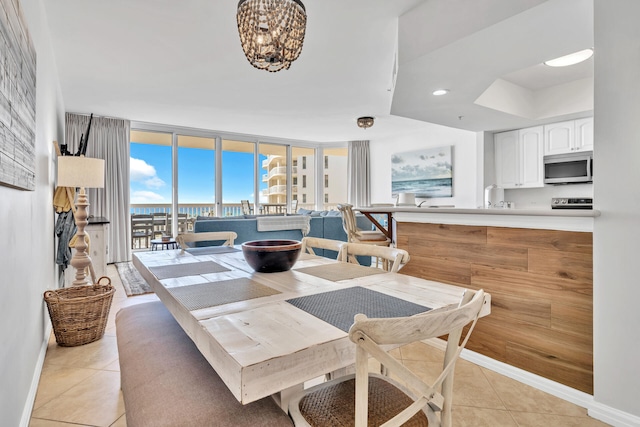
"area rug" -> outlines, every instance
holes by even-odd
[[[132,262],[118,262],[120,263],[115,263],[117,270],[127,296],[134,296],[153,292],[151,288],[133,265]]]

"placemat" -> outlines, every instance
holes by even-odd
[[[333,264],[330,269],[325,265],[306,267],[295,269],[295,271],[300,272],[333,281],[346,280],[371,275],[387,273],[385,271],[377,268],[362,266],[356,264],[346,263],[341,263],[339,264]]]
[[[212,261],[203,261],[205,262],[200,262],[168,265],[155,267],[149,267],[149,270],[160,280],[169,278],[173,278],[196,275],[229,271],[231,270]]]
[[[178,287],[166,288],[175,298],[189,310],[195,310],[210,307],[246,300],[279,294],[280,292],[267,286],[263,285],[248,278],[238,278],[229,280]]]
[[[371,318],[406,317],[431,310],[431,308],[417,304],[362,287],[354,287],[286,300],[291,304],[340,329],[347,332],[353,323],[355,315],[361,313]]]
[[[187,252],[193,255],[202,255],[217,254],[237,252],[241,250],[236,248],[227,246],[210,246],[206,247],[199,247],[189,248],[185,250]]]

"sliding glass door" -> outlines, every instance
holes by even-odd
[[[177,193],[175,198],[178,206],[177,215],[177,229],[177,233],[192,231],[192,224],[198,216],[215,215],[215,138],[200,137],[185,135],[177,135]],[[175,234],[176,229],[171,227]]]
[[[241,200],[247,200],[251,208],[250,214],[255,212],[254,205],[256,201],[255,170],[255,154],[256,144],[251,142],[238,141],[222,139],[222,203],[223,207],[222,212],[222,216],[236,216],[244,213],[241,206]]]

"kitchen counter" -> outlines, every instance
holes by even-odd
[[[415,213],[434,213],[488,215],[514,215],[537,216],[581,217],[596,217],[600,216],[600,211],[596,210],[564,209],[485,209],[455,208],[417,207],[387,206],[370,206],[356,209],[362,212],[370,212],[372,213],[385,212],[396,213],[394,212]]]
[[[459,209],[448,207],[434,208],[406,206],[370,206],[358,210],[377,222],[398,247],[409,252],[411,260],[401,269],[402,274],[475,289],[481,288],[492,294],[492,307],[499,307],[491,315],[477,324],[467,349],[589,394],[593,393],[593,324],[592,319],[593,295],[593,225],[600,212],[592,210],[512,209]]]
[[[387,215],[387,224],[391,224],[391,216],[397,222],[408,222],[492,226],[589,232],[593,232],[593,219],[601,215],[599,210],[558,209],[484,209],[416,207],[398,206],[369,206],[355,209],[365,214],[382,214]]]

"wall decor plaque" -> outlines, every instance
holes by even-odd
[[[0,0],[0,184],[23,190],[35,190],[35,142],[36,80],[36,52],[28,31],[25,18],[19,0]]]

